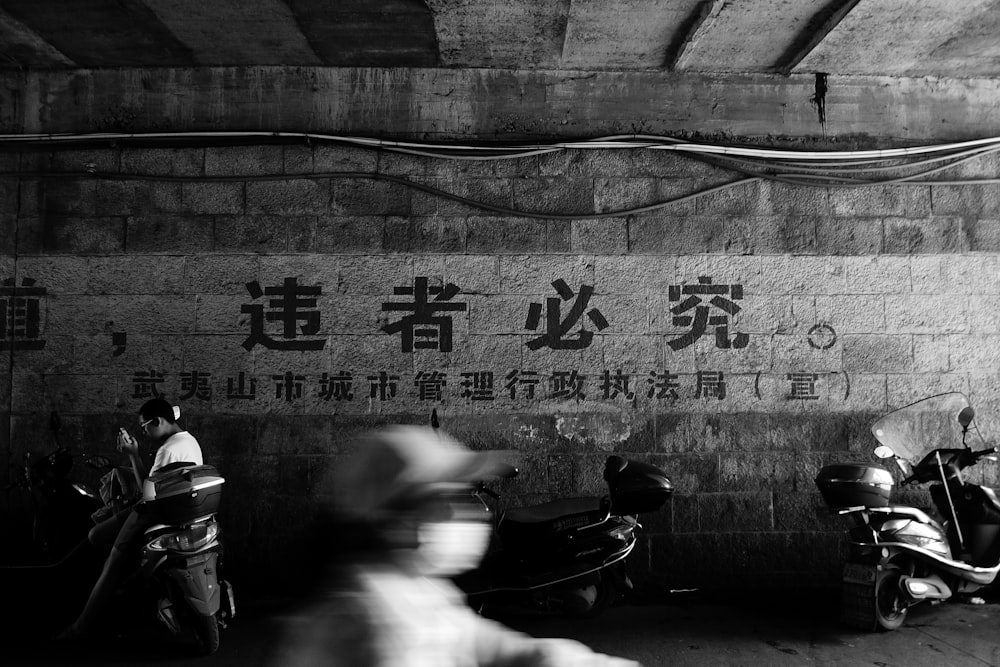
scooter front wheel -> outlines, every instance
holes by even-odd
[[[215,653],[218,649],[220,645],[220,634],[218,621],[215,615],[208,616],[198,615],[193,616],[193,627],[197,643],[197,650],[200,655],[210,655]]]

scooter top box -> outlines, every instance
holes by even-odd
[[[224,480],[213,465],[185,465],[177,467],[169,466],[167,470],[158,471],[148,478],[143,493],[144,499],[155,514],[157,519],[165,523],[184,523],[216,512],[219,507]]]
[[[838,508],[864,506],[873,507],[884,507],[888,505],[894,481],[890,472],[883,467],[875,464],[860,462],[846,462],[826,465],[821,469],[815,481],[826,503],[832,508]]]
[[[637,514],[655,511],[665,504],[673,492],[672,483],[662,470],[652,465],[610,456],[606,463],[604,475],[609,487],[613,511],[622,514]]]

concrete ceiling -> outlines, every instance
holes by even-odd
[[[1000,0],[17,0],[15,0],[0,0],[0,68],[8,70],[59,70],[99,68],[244,66],[477,68],[529,70],[638,71],[739,74],[769,73],[976,79],[1000,79]]]

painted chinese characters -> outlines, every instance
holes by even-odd
[[[436,349],[446,353],[452,351],[452,321],[450,316],[439,315],[438,312],[458,312],[467,310],[467,304],[450,301],[460,290],[455,284],[448,283],[443,286],[429,286],[427,277],[415,277],[413,286],[394,287],[394,295],[413,295],[413,302],[387,302],[382,304],[382,310],[391,312],[406,311],[411,313],[381,329],[389,334],[401,333],[402,352],[411,352],[415,349]],[[428,299],[433,295],[434,300]]]
[[[39,350],[45,347],[45,341],[40,338],[41,302],[46,295],[46,288],[36,286],[35,280],[24,278],[20,287],[16,286],[13,279],[5,279],[0,286],[0,350]]]
[[[559,369],[548,371],[513,369],[500,373],[493,370],[476,369],[455,371],[437,370],[418,370],[410,377],[384,371],[357,374],[349,370],[322,373],[317,377],[288,371],[259,378],[266,385],[269,380],[273,389],[269,397],[280,402],[293,403],[309,398],[328,403],[347,404],[369,402],[449,403],[457,400],[466,404],[492,403],[504,400],[522,403],[526,401],[584,401],[637,402],[644,396],[647,404],[672,404],[680,401],[711,402],[731,400],[730,376],[719,370],[700,370],[683,374],[661,369],[632,373],[617,369],[588,374],[577,369]],[[849,379],[842,373],[793,372],[768,375],[757,373],[752,394],[759,400],[766,400],[761,388],[766,378],[773,399],[777,390],[784,389],[780,399],[787,401],[812,401],[841,397],[829,380],[838,376],[844,385],[844,400],[850,393]],[[194,370],[179,373],[179,399],[209,402],[214,399],[211,373]],[[132,398],[165,397],[164,385],[172,385],[166,375],[154,369],[134,371]],[[243,371],[226,379],[225,400],[253,401],[263,397],[257,391],[258,379]],[[367,390],[356,391],[356,378]],[[741,384],[746,394],[747,382]]]
[[[669,347],[675,351],[688,347],[707,332],[709,326],[714,327],[716,347],[722,349],[745,348],[750,340],[748,334],[736,333],[734,338],[730,339],[729,328],[729,317],[737,314],[742,309],[735,302],[743,299],[743,288],[741,284],[727,285],[714,285],[711,277],[699,276],[697,285],[669,285],[669,298],[671,302],[680,302],[669,311],[673,314],[673,324],[677,326],[690,327],[688,332],[678,338],[668,341]]]
[[[587,347],[592,343],[593,332],[581,328],[574,338],[564,338],[585,313],[599,331],[606,329],[609,325],[601,312],[596,308],[588,309],[589,301],[594,290],[592,286],[582,285],[574,303],[565,317],[561,317],[562,301],[568,301],[574,297],[574,293],[561,278],[552,283],[560,298],[551,297],[546,300],[545,332],[540,336],[529,341],[526,345],[531,351],[546,347],[555,350],[575,350]],[[541,303],[530,303],[525,329],[537,330],[541,319]]]
[[[321,293],[321,287],[298,286],[296,277],[286,277],[282,285],[262,289],[257,281],[247,282],[246,287],[251,297],[255,300],[265,297],[272,297],[267,300],[268,309],[265,313],[265,304],[242,304],[241,312],[250,315],[251,332],[243,344],[244,349],[251,350],[257,345],[276,350],[321,350],[325,345],[326,339],[299,340],[297,335],[311,336],[316,335],[320,329],[320,312],[316,310],[317,298]],[[279,322],[281,326],[281,340],[276,340],[265,333],[265,322]]]

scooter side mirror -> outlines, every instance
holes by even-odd
[[[957,419],[960,425],[966,430],[974,419],[975,413],[971,406],[966,406],[958,413]]]
[[[884,445],[880,445],[874,449],[874,454],[877,458],[885,460],[885,459],[894,458],[895,454],[891,447]]]

